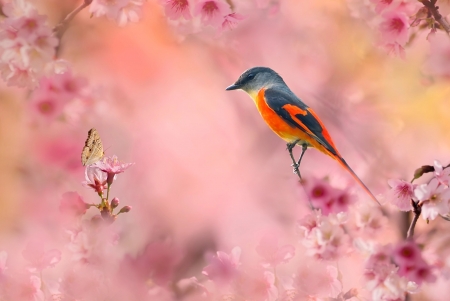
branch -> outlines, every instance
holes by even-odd
[[[54,27],[53,31],[58,37],[60,39],[67,29],[69,24],[78,13],[85,8],[90,5],[93,1],[94,0],[84,0],[82,4],[74,10],[67,15],[61,22]]]
[[[437,0],[419,0],[429,11],[433,16],[434,18],[441,26],[446,32],[448,34],[450,34],[450,25],[445,18],[443,18],[441,14],[439,12],[439,8],[436,4]]]
[[[420,217],[422,204],[421,204],[418,202],[416,202],[411,199],[411,205],[413,206],[413,210],[414,216],[407,233],[406,239],[410,239],[409,240],[413,239],[414,234],[414,230],[418,219]]]

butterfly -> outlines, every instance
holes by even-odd
[[[85,145],[82,150],[81,159],[83,166],[90,165],[94,164],[102,158],[104,154],[103,146],[99,135],[96,129],[93,128],[88,131],[88,136],[86,140]]]

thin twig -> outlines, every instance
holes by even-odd
[[[421,213],[422,204],[418,202],[411,200],[411,204],[413,208],[414,217],[407,232],[407,234],[406,239],[410,239],[409,240],[413,239],[414,234],[414,230],[418,219],[420,217]]]
[[[450,25],[445,18],[443,18],[441,14],[439,12],[439,8],[436,4],[437,0],[418,0],[430,11],[434,18],[449,35],[450,33]]]
[[[69,24],[78,13],[85,8],[90,5],[93,1],[94,0],[84,0],[82,4],[71,12],[58,24],[54,27],[53,32],[61,39],[62,36],[68,27]]]

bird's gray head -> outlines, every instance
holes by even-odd
[[[259,92],[260,89],[269,87],[278,84],[284,84],[283,80],[276,72],[269,68],[265,67],[253,67],[253,68],[246,70],[238,79],[234,84],[226,88],[226,90],[232,90],[241,89],[252,95]]]

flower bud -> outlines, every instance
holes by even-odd
[[[114,197],[111,202],[111,208],[114,209],[117,207],[118,207],[119,203],[119,199],[116,197]]]
[[[415,170],[414,175],[414,179],[418,179],[419,178],[425,173],[433,172],[434,171],[434,167],[429,165],[425,165]]]
[[[122,213],[126,213],[130,211],[132,208],[131,206],[125,206],[121,208],[118,214]]]

